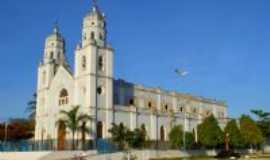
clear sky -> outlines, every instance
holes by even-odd
[[[121,78],[132,82],[154,87],[159,87],[227,101],[230,116],[235,117],[243,113],[248,113],[251,108],[260,108],[270,112],[270,78],[269,74],[270,64],[270,0],[225,0],[221,1],[213,0],[110,0],[100,0],[99,4],[101,9],[106,13],[108,26],[108,38],[115,49],[115,78]],[[57,20],[67,43],[67,54],[69,62],[73,67],[74,48],[80,39],[82,18],[91,7],[91,0],[1,0],[0,5],[0,105],[0,120],[16,116],[25,116],[26,103],[30,99],[36,87],[37,67],[43,53],[44,41],[46,37],[52,30],[53,23]],[[175,75],[174,69],[179,67],[187,69],[190,73],[186,78],[180,78]]]

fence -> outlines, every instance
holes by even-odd
[[[64,146],[60,148],[56,140],[37,141],[26,140],[22,140],[20,141],[14,141],[0,142],[0,151],[9,151],[13,152],[18,151],[45,151],[64,150],[72,150],[72,141],[65,141],[64,144],[63,142]],[[82,147],[83,142],[79,141],[75,141],[75,149],[78,150],[90,150],[94,149],[94,146],[92,141],[88,141],[84,142],[84,147]]]
[[[119,151],[119,150],[115,144],[113,143],[108,139],[100,139],[96,141],[96,142],[92,140],[83,141],[79,140],[75,140],[75,149],[73,149],[72,141],[70,140],[63,142],[63,146],[61,148],[57,142],[57,140],[35,141],[31,140],[9,141],[5,141],[7,142],[0,141],[0,151],[12,152],[31,151],[49,151],[64,150],[68,151],[69,150],[97,150],[98,153],[113,153]],[[147,141],[143,147],[137,149],[144,149],[161,150],[165,150],[170,149],[170,146],[168,142],[160,141]]]

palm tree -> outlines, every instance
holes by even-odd
[[[88,133],[89,134],[90,133],[91,135],[92,131],[89,127],[87,127],[86,123],[88,122],[85,121],[83,122],[82,123],[79,127],[78,129],[81,133],[82,137],[81,135],[82,149],[85,150],[86,142],[86,134]]]
[[[109,133],[110,132],[112,136],[112,140],[116,145],[117,143],[117,145],[120,150],[127,149],[128,145],[128,139],[130,138],[128,132],[129,134],[129,130],[126,126],[125,127],[123,123],[121,123],[118,125],[113,123],[111,129],[109,129]]]
[[[90,115],[86,114],[79,114],[79,110],[80,106],[75,106],[69,111],[65,111],[63,110],[59,112],[63,115],[63,118],[59,119],[57,122],[57,124],[63,124],[71,131],[72,135],[72,148],[74,151],[75,147],[75,133],[80,129],[80,125],[83,124],[85,125],[87,121],[92,121],[93,119]],[[85,128],[84,131],[85,132],[86,132]]]

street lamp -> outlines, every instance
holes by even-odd
[[[184,118],[183,133],[183,150],[186,150],[186,132],[185,134],[186,130],[186,113],[184,109]],[[175,69],[175,73],[181,78],[187,76],[189,73],[190,72],[180,69]]]

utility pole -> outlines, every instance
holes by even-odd
[[[184,112],[184,119],[183,132],[183,149],[185,152],[186,148],[186,112]]]
[[[8,135],[8,122],[6,120],[5,125],[5,143],[7,143]]]

